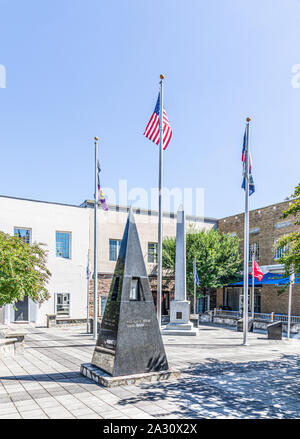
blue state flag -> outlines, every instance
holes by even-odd
[[[242,155],[243,171],[243,178],[242,187],[245,191],[245,185],[246,177],[245,179],[246,173],[246,158],[247,160],[246,153],[246,144],[247,140],[246,131],[245,131],[243,143]],[[253,178],[252,173],[252,162],[250,152],[249,153],[249,196],[251,196],[255,191],[255,187]]]
[[[197,285],[198,287],[199,285],[199,279],[198,274],[196,268],[196,259],[194,259],[193,267],[193,271],[194,279]]]

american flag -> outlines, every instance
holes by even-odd
[[[158,145],[159,145],[160,139],[159,119],[160,105],[160,95],[159,93],[156,105],[154,111],[146,128],[144,134],[146,137]],[[165,109],[163,109],[163,149],[166,149],[170,141],[172,134],[172,130],[170,126],[169,121]]]
[[[242,155],[243,171],[243,180],[242,187],[245,191],[245,187],[246,167],[246,140],[247,142],[246,135],[246,131],[245,131],[243,143]],[[255,191],[255,187],[253,178],[252,173],[252,164],[251,155],[249,151],[249,196],[253,194]]]

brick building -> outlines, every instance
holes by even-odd
[[[299,226],[295,226],[295,217],[292,216],[282,220],[282,211],[287,209],[291,201],[286,201],[258,209],[253,210],[249,212],[249,262],[252,258],[252,252],[255,252],[255,258],[264,273],[277,274],[283,272],[283,267],[278,261],[283,252],[276,250],[275,245],[279,238],[292,232],[299,231]],[[272,285],[264,285],[262,284],[255,287],[255,312],[287,314],[288,304],[288,289],[281,295],[278,294],[280,289],[276,284]],[[242,303],[243,286],[229,286],[218,290],[217,297],[217,307],[227,306],[233,310],[240,310]],[[243,256],[244,240],[244,214],[238,214],[218,220],[218,229],[222,232],[237,235],[240,239],[240,251]],[[300,285],[296,283],[293,287],[292,315],[300,315]]]

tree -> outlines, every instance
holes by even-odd
[[[22,300],[26,295],[32,299],[40,302],[50,298],[46,285],[51,275],[50,271],[46,268],[47,254],[40,244],[35,243],[31,245],[24,242],[22,238],[13,236],[0,232],[0,306]]]
[[[278,260],[284,265],[285,275],[288,276],[294,271],[296,274],[300,273],[300,231],[297,231],[285,236],[284,236],[278,241],[276,245],[277,249],[281,249],[284,250],[282,257]],[[282,219],[286,218],[291,215],[297,218],[294,224],[296,225],[300,225],[300,182],[295,189],[294,194],[289,198],[293,200],[288,209],[283,212]]]
[[[196,260],[196,266],[199,279],[199,287],[196,293],[197,297],[201,297],[207,293],[210,288],[215,289],[229,284],[239,279],[241,268],[241,259],[239,251],[239,237],[226,234],[222,234],[218,231],[213,229],[200,231],[190,228],[186,236],[186,261],[187,283],[187,290],[192,296],[194,289],[193,266],[194,257]],[[175,274],[176,238],[165,238],[163,242],[163,267],[171,273]]]

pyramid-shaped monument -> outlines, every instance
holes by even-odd
[[[114,377],[151,372],[156,372],[168,370],[168,364],[156,314],[155,308],[134,217],[132,210],[130,210],[119,253],[105,310],[92,360],[92,364],[103,370]]]

